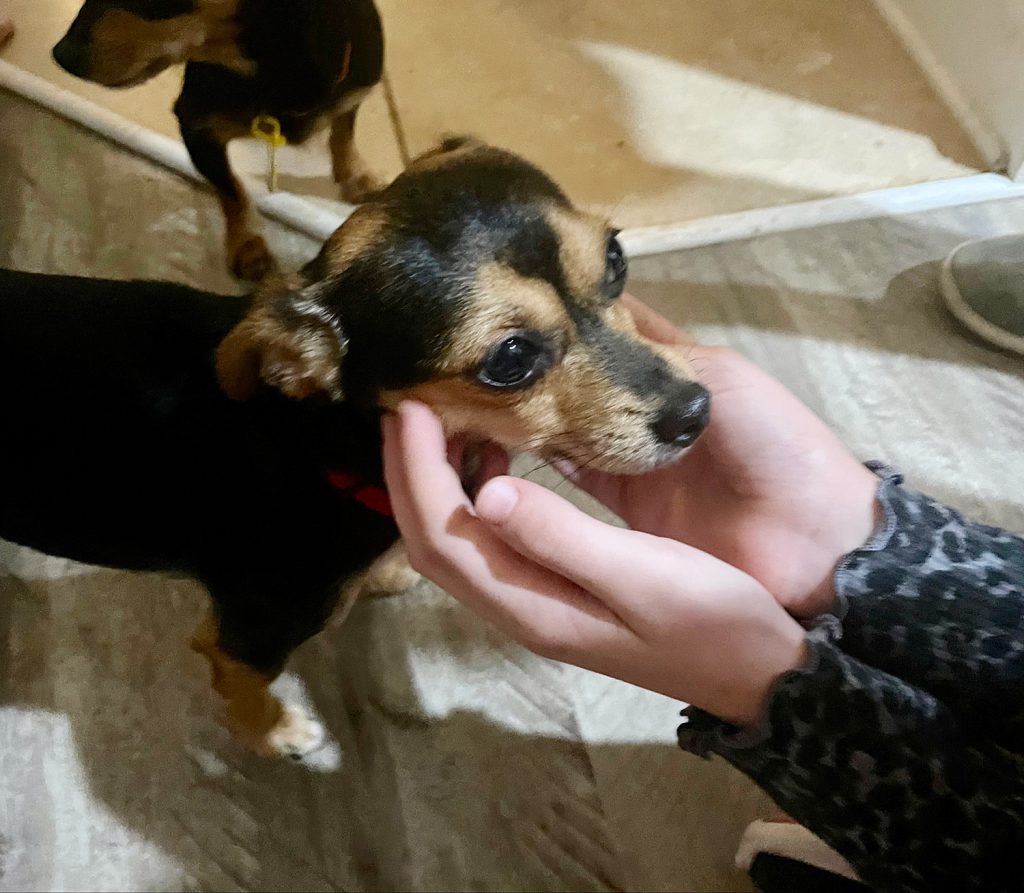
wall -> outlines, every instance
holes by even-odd
[[[997,170],[1006,170],[1019,176],[1024,165],[1024,4],[1019,0],[875,0],[878,7],[971,134],[986,160]]]

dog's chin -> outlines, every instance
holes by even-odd
[[[551,461],[558,463],[566,463],[573,467],[588,469],[614,475],[631,476],[647,473],[678,462],[688,452],[691,447],[658,446],[647,449],[630,456],[589,453],[585,455],[576,455],[571,451],[554,453],[544,456]]]

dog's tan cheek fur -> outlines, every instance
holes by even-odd
[[[609,374],[586,349],[581,349],[568,355],[564,370],[567,378],[560,400],[564,429],[573,434],[572,440],[579,441],[583,455],[575,457],[610,469],[642,458],[653,446],[648,423],[653,407],[627,389],[615,384]]]
[[[527,432],[513,408],[511,395],[502,395],[484,390],[466,378],[456,376],[429,381],[406,389],[383,392],[379,398],[383,409],[395,410],[402,401],[411,400],[426,404],[440,417],[448,434],[465,432],[483,435],[507,447],[521,443],[527,438]]]
[[[607,321],[610,326],[617,331],[623,334],[631,336],[639,340],[644,340],[639,335],[634,321],[632,315],[622,303],[615,301],[609,307],[607,313]]]
[[[327,275],[335,275],[341,273],[357,258],[371,252],[374,247],[383,241],[387,218],[384,209],[377,205],[370,204],[357,208],[344,224],[329,237],[321,252]]]
[[[88,76],[100,83],[116,83],[136,75],[141,68],[140,58],[144,52],[137,43],[123,39],[119,30],[111,26],[109,18],[114,17],[115,21],[128,14],[115,10],[106,14],[95,27],[90,43]]]
[[[405,398],[425,403],[438,414],[450,434],[465,432],[486,437],[509,449],[551,453],[570,453],[574,459],[613,469],[642,458],[653,448],[647,424],[651,409],[625,389],[616,387],[584,348],[577,346],[533,388],[512,392],[488,392],[464,376],[428,382],[403,391],[388,392],[381,398],[384,408],[393,409]]]
[[[189,61],[212,63],[226,67],[244,75],[251,76],[256,73],[257,65],[254,60],[246,56],[238,41],[241,29],[236,16],[239,0],[200,0],[198,15],[201,21],[204,39],[190,50],[188,56]]]
[[[510,326],[531,325],[550,331],[563,331],[572,339],[572,328],[561,302],[551,286],[528,282],[503,266],[483,267],[476,281],[474,309],[454,332],[450,354],[438,363],[443,376],[408,389],[383,394],[382,407],[393,410],[404,398],[426,403],[439,415],[449,433],[467,432],[493,440],[510,449],[572,454],[574,458],[616,471],[656,458],[657,448],[648,425],[656,410],[656,398],[646,400],[615,384],[610,374],[586,345],[571,339],[562,360],[531,388],[513,391],[494,391],[483,388],[467,373]],[[607,324],[644,347],[663,355],[684,379],[691,376],[680,353],[646,341],[638,335],[627,310],[612,304],[607,310]],[[515,296],[515,300],[496,301],[494,296]]]
[[[383,408],[393,410],[404,400],[414,400],[430,406],[441,419],[449,433],[471,433],[490,439],[510,449],[540,448],[553,441],[562,442],[568,435],[589,440],[586,428],[597,416],[594,411],[585,409],[589,396],[597,406],[605,405],[607,394],[599,387],[588,386],[595,376],[585,374],[586,360],[571,351],[560,365],[551,370],[536,384],[528,389],[503,391],[484,388],[465,374],[452,375],[419,384],[407,389],[384,392],[379,399]]]
[[[115,8],[105,12],[94,27],[90,57],[90,76],[102,82],[115,82],[139,75],[145,67],[155,60],[166,56],[178,62],[185,60],[193,50],[201,46],[206,35],[206,28],[202,13],[193,13],[166,20],[148,21],[127,11]]]

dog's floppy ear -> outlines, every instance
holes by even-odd
[[[347,349],[347,340],[336,317],[320,300],[320,284],[315,284],[297,291],[285,291],[257,301],[247,316],[231,331],[218,348],[216,360],[217,375],[222,388],[231,399],[244,400],[251,396],[261,381],[298,400],[320,393],[336,401],[342,400],[341,365]]]

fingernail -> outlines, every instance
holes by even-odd
[[[500,524],[506,521],[515,507],[519,499],[518,490],[508,480],[496,479],[487,483],[480,492],[475,502],[475,508],[478,516],[489,523]]]

